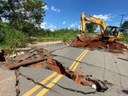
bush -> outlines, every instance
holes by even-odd
[[[0,28],[1,26],[0,33],[0,47],[5,48],[9,48],[24,47],[26,45],[27,37],[24,33],[21,32],[9,27],[8,24],[3,24],[5,23],[0,22]]]

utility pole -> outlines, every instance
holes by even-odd
[[[128,16],[128,14],[123,14],[119,15],[121,16],[120,27],[122,24],[122,23],[124,16]]]

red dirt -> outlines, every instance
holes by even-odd
[[[82,74],[78,72],[69,71],[69,69],[67,72],[71,79],[75,81],[76,83],[86,86],[91,86],[93,83],[87,80],[86,81],[86,76],[85,76]]]
[[[67,74],[67,73],[64,67],[61,63],[54,59],[48,59],[47,62],[48,62],[48,66],[54,70],[56,72],[60,74]]]
[[[121,51],[127,50],[128,51],[127,45],[126,47],[124,44],[118,42],[114,42],[106,41],[101,38],[102,37],[98,35],[94,37],[85,37],[83,38],[82,36],[83,41],[81,41],[81,40],[77,38],[77,39],[72,41],[71,45],[75,47],[83,47],[92,49],[97,48],[107,49],[111,52],[116,50]]]
[[[44,67],[45,66],[44,62],[40,62],[27,66],[30,67]]]

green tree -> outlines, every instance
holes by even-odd
[[[126,21],[120,26],[123,28],[128,28],[128,21]]]
[[[43,7],[46,5],[44,1],[42,0],[0,0],[0,21],[3,17],[4,18],[8,20],[9,20],[9,24],[15,28],[21,31],[23,31],[24,27],[24,24],[26,29],[26,26],[29,23],[35,26],[38,26],[38,28],[40,24],[43,20],[43,19],[45,12]],[[26,22],[27,24],[25,24]]]
[[[93,23],[86,23],[86,30],[89,32],[94,32],[96,30],[97,26],[97,24]]]

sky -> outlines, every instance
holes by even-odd
[[[88,18],[90,15],[95,16],[102,19],[106,22],[107,25],[112,25],[119,26],[120,24],[121,18],[121,14],[128,14],[128,0],[42,0],[48,4],[44,7],[45,11],[45,15],[43,23],[41,24],[41,28],[49,29],[51,30],[55,30],[63,28],[75,28],[75,29],[79,28],[80,24],[80,16],[82,12],[86,12],[85,13]],[[128,15],[125,15],[123,19],[123,21],[128,20]]]

